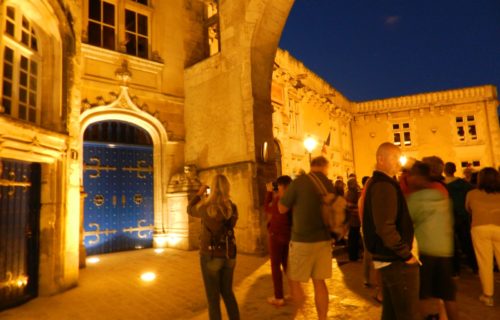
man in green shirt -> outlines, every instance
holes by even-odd
[[[292,294],[296,307],[296,312],[303,309],[305,298],[300,282],[307,282],[312,279],[314,287],[316,307],[319,320],[327,319],[329,298],[325,279],[331,278],[332,272],[331,239],[329,231],[323,221],[321,211],[322,199],[320,194],[310,177],[305,174],[293,181],[281,199],[279,205],[279,213],[284,213],[293,208],[292,215],[292,230],[289,255],[288,276],[290,280]],[[324,185],[328,192],[334,193],[333,183],[327,178],[329,166],[328,160],[321,156],[311,160],[311,174],[315,175]]]

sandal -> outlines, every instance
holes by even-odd
[[[283,299],[277,299],[274,297],[269,297],[267,300],[268,303],[270,304],[278,307],[286,305],[285,304],[285,300]]]
[[[383,296],[381,291],[380,288],[377,288],[376,293],[373,297],[375,301],[376,301],[380,304],[384,303],[383,302]]]

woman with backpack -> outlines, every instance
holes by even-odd
[[[237,206],[231,202],[229,194],[230,190],[230,185],[226,176],[219,174],[213,178],[210,195],[206,197],[208,186],[202,186],[197,193],[189,202],[187,209],[188,214],[194,217],[201,218],[200,249],[200,264],[208,303],[209,315],[210,320],[221,320],[220,297],[222,296],[230,320],[236,320],[240,318],[238,306],[232,287],[234,270],[236,262],[236,245],[234,235],[234,227],[238,217]]]

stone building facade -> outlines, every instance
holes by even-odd
[[[256,148],[264,140],[272,141],[269,89],[259,98],[254,97],[251,77],[258,77],[249,67],[256,59],[253,51],[254,29],[259,29],[265,2],[257,1],[222,2],[207,0],[2,0],[0,4],[1,103],[0,110],[0,137],[2,225],[17,231],[13,234],[3,233],[9,240],[2,242],[0,285],[3,303],[4,294],[10,298],[24,297],[26,288],[30,289],[30,295],[48,295],[77,285],[82,243],[88,236],[95,242],[116,232],[110,228],[86,231],[84,203],[92,202],[97,206],[111,204],[118,208],[118,195],[85,198],[80,189],[89,170],[95,178],[118,169],[97,159],[85,160],[86,132],[103,124],[97,136],[116,135],[113,129],[124,124],[145,133],[152,149],[152,165],[122,168],[141,176],[152,174],[152,225],[139,223],[122,230],[142,236],[150,231],[155,246],[168,246],[188,249],[196,247],[198,223],[187,218],[184,208],[188,197],[200,185],[189,181],[208,182],[215,173],[227,173],[233,185],[233,198],[238,204],[241,215],[237,230],[240,250],[244,252],[263,252],[265,247],[259,199],[264,182],[275,175],[274,166],[258,160]],[[185,167],[195,168],[196,179],[185,179]],[[273,54],[278,41],[277,37],[264,52]],[[271,59],[258,67],[271,71]],[[288,11],[284,10],[279,16],[283,25]],[[124,206],[131,200],[122,195],[120,203]],[[132,199],[140,203],[139,194]],[[112,143],[101,141],[113,149]],[[24,218],[10,220],[14,215]]]
[[[354,153],[351,129],[351,125],[353,118],[353,103],[351,102],[333,87],[308,69],[302,63],[291,56],[288,52],[278,49],[276,56],[271,95],[274,112],[273,117],[273,130],[276,148],[281,155],[280,160],[281,173],[295,176],[302,170],[308,171],[309,161],[308,153],[304,146],[304,140],[309,137],[315,139],[318,143],[311,156],[325,155],[330,161],[331,165],[330,173],[331,177],[344,176],[355,171]]]
[[[334,88],[316,75],[287,52],[278,49],[276,56],[272,87],[273,119],[274,136],[281,155],[281,167],[284,174],[294,175],[299,171],[308,168],[308,158],[303,142],[309,135],[317,139],[318,145],[313,152],[314,157],[324,153],[331,161],[331,179],[341,175],[344,179],[351,173],[355,172],[359,179],[363,176],[370,175],[374,169],[376,148],[382,143],[387,141],[392,142],[401,147],[404,157],[419,159],[426,156],[438,156],[457,165],[457,175],[461,175],[464,168],[471,167],[476,170],[488,166],[499,167],[500,161],[499,101],[496,87],[489,85],[428,93],[370,101],[358,102],[350,101]],[[330,136],[328,145],[323,146]]]
[[[393,98],[356,103],[353,112],[352,132],[353,136],[356,164],[356,169],[360,176],[369,175],[374,166],[374,156],[377,146],[384,141],[390,141],[401,147],[403,153],[406,157],[420,159],[426,156],[438,156],[446,162],[450,161],[455,163],[457,167],[457,176],[461,176],[463,171],[467,167],[472,167],[475,171],[488,166],[498,168],[500,164],[500,136],[498,108],[499,104],[497,91],[496,87],[489,85],[472,87]]]
[[[77,286],[82,242],[87,236],[95,241],[114,232],[111,228],[86,231],[84,203],[124,205],[131,200],[90,196],[85,199],[81,189],[89,172],[95,177],[117,169],[96,159],[84,160],[90,130],[104,124],[96,140],[111,150],[116,147],[104,136],[118,135],[113,128],[125,124],[143,133],[151,151],[152,164],[125,168],[140,178],[151,174],[151,225],[142,223],[123,229],[138,235],[151,234],[153,245],[192,249],[196,247],[199,223],[184,213],[189,196],[218,173],[226,173],[232,184],[232,197],[239,209],[240,217],[236,230],[240,252],[266,252],[265,221],[261,206],[265,183],[275,178],[278,171],[295,175],[300,169],[307,170],[308,156],[303,147],[303,139],[309,135],[321,142],[312,155],[319,154],[322,142],[331,136],[326,152],[332,163],[332,176],[370,172],[375,145],[401,133],[400,143],[405,143],[405,131],[394,131],[394,123],[410,124],[412,145],[405,147],[409,155],[418,157],[432,152],[457,161],[480,161],[481,166],[499,164],[499,130],[494,111],[498,103],[495,87],[489,86],[361,103],[352,102],[285,52],[276,52],[280,36],[293,0],[171,0],[2,0],[0,4],[0,78],[0,181],[2,214],[17,212],[17,203],[33,204],[26,213],[29,229],[21,219],[12,226],[20,230],[18,242],[27,247],[26,271],[0,270],[0,293],[33,288],[31,295],[48,295]],[[24,256],[17,246],[6,245],[1,248],[0,258],[13,265],[3,253]],[[464,135],[455,136],[458,117],[462,116]],[[15,165],[38,174],[16,174]],[[441,137],[447,148],[435,144],[434,137]],[[135,194],[133,200],[137,204],[143,200]],[[475,126],[475,140],[468,127]],[[281,155],[277,169],[278,148]]]

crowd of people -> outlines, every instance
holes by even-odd
[[[465,169],[463,178],[455,177],[456,166],[435,156],[413,159],[403,167],[400,162],[401,150],[392,143],[382,143],[375,154],[376,166],[371,177],[363,177],[361,188],[354,173],[350,175],[346,184],[340,176],[334,182],[328,178],[329,161],[323,156],[312,158],[310,172],[301,174],[294,180],[286,175],[266,184],[265,210],[269,235],[269,250],[274,293],[266,302],[277,307],[292,303],[296,314],[302,311],[306,297],[301,284],[313,280],[314,298],[318,319],[327,319],[329,299],[328,289],[325,281],[332,277],[332,246],[346,241],[349,260],[356,261],[363,257],[363,273],[360,277],[366,287],[377,287],[375,299],[382,304],[382,319],[439,319],[439,313],[451,320],[458,319],[457,292],[456,280],[459,276],[465,259],[472,272],[478,274],[483,291],[479,299],[487,306],[494,306],[494,259],[500,263],[500,177],[498,169],[487,167],[474,174]],[[229,319],[239,319],[238,305],[231,286],[236,259],[236,243],[234,237],[234,227],[238,218],[236,205],[229,198],[229,182],[225,176],[217,174],[213,181],[210,195],[206,196],[207,186],[203,186],[189,203],[188,214],[201,218],[200,263],[208,302],[210,319],[221,319],[220,296],[224,301]],[[327,194],[334,195],[327,206],[337,206],[335,213],[342,216],[342,229],[333,233],[324,215]],[[291,296],[284,296],[284,278],[288,284]]]

